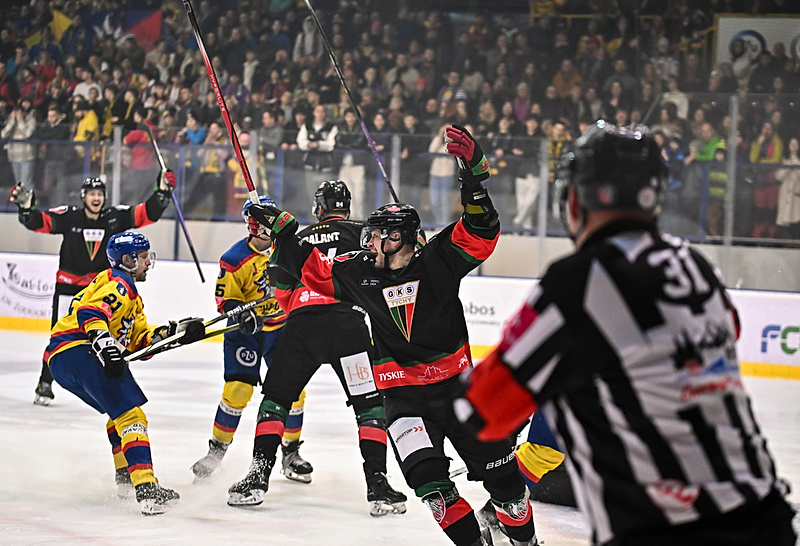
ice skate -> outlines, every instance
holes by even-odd
[[[140,504],[142,514],[147,515],[156,515],[164,513],[170,506],[174,504],[180,499],[180,495],[175,491],[161,486],[155,482],[146,482],[135,486],[137,502]]]
[[[117,486],[117,494],[120,499],[126,499],[130,497],[134,490],[131,478],[127,468],[120,468],[115,470],[115,483]]]
[[[232,485],[229,489],[229,497],[227,504],[231,506],[253,506],[260,505],[263,501],[264,495],[268,489],[269,478],[274,461],[269,461],[260,457],[254,457],[253,461],[247,474],[244,479]]]
[[[225,454],[230,444],[226,444],[216,439],[209,439],[209,449],[208,453],[192,465],[191,469],[195,476],[194,483],[198,483],[212,474],[220,465],[221,461]]]
[[[42,406],[49,406],[54,399],[54,395],[52,390],[52,386],[50,382],[40,381],[37,385],[35,392],[34,404]]]
[[[530,540],[524,542],[515,540],[506,536],[503,532],[494,506],[489,499],[482,508],[474,513],[481,529],[482,536],[488,545],[499,544],[509,544],[512,546],[537,546],[541,544],[537,539],[535,534]],[[495,536],[499,542],[494,542]]]
[[[286,478],[303,483],[310,483],[313,470],[312,465],[303,459],[299,454],[299,448],[303,441],[294,441],[286,445],[281,445],[282,453],[282,465],[281,472]]]
[[[405,502],[407,499],[406,495],[393,489],[389,484],[385,474],[381,473],[375,473],[367,477],[368,492],[367,495],[370,507],[370,515],[377,517],[383,516],[389,514],[402,514],[406,512]]]

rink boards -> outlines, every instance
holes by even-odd
[[[738,344],[741,367],[745,375],[794,379],[800,379],[800,294],[741,290],[730,290],[741,317],[741,336]],[[0,328],[18,330],[45,331],[49,329],[53,288],[57,269],[57,256],[0,253]],[[217,278],[218,266],[213,263],[202,263],[203,273],[208,282],[202,283],[194,264],[189,262],[157,261],[155,269],[149,273],[147,283],[136,283],[144,300],[148,320],[155,324],[190,316],[212,317],[217,313],[214,302],[214,284],[210,281]],[[503,324],[518,307],[536,281],[531,279],[469,276],[462,283],[460,292],[475,358],[481,358],[498,341]]]

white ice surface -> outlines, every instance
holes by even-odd
[[[369,515],[353,414],[331,369],[324,365],[308,385],[302,455],[315,466],[312,484],[292,483],[275,471],[263,505],[246,509],[227,507],[227,488],[246,473],[250,459],[259,391],[245,412],[238,433],[219,471],[206,484],[194,485],[190,465],[205,453],[222,387],[221,344],[208,342],[187,346],[134,365],[134,374],[150,401],[143,407],[148,417],[154,468],[161,483],[178,491],[182,497],[178,505],[163,516],[142,517],[134,500],[118,500],[113,479],[113,464],[104,428],[105,418],[56,385],[54,403],[49,407],[34,406],[31,399],[39,371],[37,360],[47,340],[45,335],[0,330],[0,544],[26,545],[65,544],[122,545],[163,544],[220,545],[224,544],[303,545],[450,545],[429,513],[408,488],[390,451],[388,470],[391,485],[409,495],[407,514],[374,518]],[[789,499],[800,503],[800,382],[747,378],[746,385],[753,397],[755,410],[777,461],[778,472],[797,486]],[[587,530],[578,511],[534,502],[537,535],[549,546],[569,546],[587,543]],[[462,495],[477,509],[488,499],[486,491],[462,476],[454,478]],[[456,459],[450,468],[462,465]]]

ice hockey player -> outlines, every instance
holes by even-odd
[[[373,375],[384,397],[387,429],[407,483],[430,509],[436,521],[452,542],[460,546],[486,545],[471,505],[461,496],[449,476],[449,460],[443,448],[446,437],[468,465],[470,479],[481,481],[490,494],[503,530],[517,546],[536,544],[531,508],[525,484],[513,456],[511,440],[506,439],[483,445],[458,422],[452,404],[459,391],[459,375],[472,365],[465,318],[458,294],[461,279],[492,254],[500,232],[498,215],[483,183],[489,176],[489,164],[480,147],[465,128],[453,125],[445,131],[450,141],[446,149],[460,161],[461,198],[464,209],[463,217],[430,239],[421,249],[417,248],[420,219],[416,209],[404,203],[381,206],[369,216],[361,241],[366,250],[332,259],[294,235],[297,225],[291,214],[272,207],[251,208],[251,231],[269,230],[275,243],[272,260],[298,279],[302,278],[309,289],[329,297],[360,306],[369,314],[374,342]]]
[[[220,269],[215,288],[216,306],[222,314],[241,304],[262,301],[257,307],[229,319],[229,325],[238,322],[239,328],[226,333],[223,345],[225,382],[221,400],[216,412],[208,453],[191,467],[198,481],[212,474],[219,466],[236,433],[242,413],[252,397],[254,387],[261,382],[261,360],[269,369],[286,323],[286,315],[275,297],[274,277],[279,268],[268,265],[272,242],[269,238],[249,236],[235,243],[220,259]],[[300,456],[299,451],[304,412],[305,391],[303,389],[292,404],[282,436],[282,472],[287,478],[304,483],[310,483],[314,467]],[[243,218],[252,202],[249,198],[243,206],[242,214]],[[261,204],[273,204],[272,199],[260,197]]]
[[[509,436],[535,411],[542,412],[567,456],[568,468],[580,509],[589,522],[592,543],[606,546],[665,545],[790,546],[797,540],[791,524],[794,512],[784,499],[786,485],[775,475],[775,466],[744,389],[735,345],[739,331],[738,315],[714,267],[682,239],[658,231],[661,194],[667,175],[658,144],[644,129],[621,129],[600,120],[576,140],[575,150],[562,158],[558,174],[564,227],[575,242],[576,252],[552,265],[506,326],[499,346],[469,374],[464,397],[457,401],[457,415],[478,431],[478,437],[488,442]]]
[[[155,260],[148,239],[140,233],[124,232],[110,236],[106,252],[111,268],[99,273],[90,284],[74,297],[67,312],[53,328],[47,354],[50,370],[56,382],[99,412],[108,415],[106,430],[112,447],[117,483],[122,494],[133,485],[142,513],[147,515],[160,514],[180,498],[178,493],[159,484],[154,475],[147,428],[148,421],[141,407],[147,400],[132,374],[123,356],[126,352],[133,352],[172,335],[183,332],[177,343],[186,344],[204,338],[205,329],[201,319],[187,319],[164,326],[150,326],[143,312],[143,303],[135,283],[146,281],[148,272]]]
[[[235,506],[259,504],[267,490],[269,477],[286,417],[287,403],[302,390],[322,363],[330,363],[341,383],[355,415],[366,483],[370,514],[374,516],[405,513],[406,496],[389,485],[386,475],[387,440],[383,399],[376,387],[371,371],[371,340],[362,310],[314,292],[283,271],[277,273],[277,296],[281,304],[289,313],[281,342],[276,350],[263,387],[264,398],[260,408],[250,472],[244,479],[230,487],[228,504]],[[314,210],[318,222],[300,232],[299,236],[329,258],[360,248],[359,237],[364,223],[349,220],[351,194],[345,183],[339,179],[322,182],[315,193]]]
[[[36,208],[36,196],[33,190],[18,184],[12,189],[10,200],[18,206],[18,219],[27,229],[40,233],[48,233],[62,236],[52,309],[51,328],[61,316],[65,314],[71,298],[88,285],[97,273],[110,267],[104,251],[111,236],[126,230],[146,226],[158,220],[168,205],[176,182],[175,174],[170,170],[157,177],[154,193],[147,201],[134,206],[122,205],[106,207],[106,185],[100,177],[85,178],[81,187],[82,206],[60,206],[43,211]],[[51,375],[43,357],[41,372],[35,391],[34,404],[46,406],[54,399]]]

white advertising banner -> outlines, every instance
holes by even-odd
[[[738,290],[731,290],[731,296],[740,313],[742,330],[738,346],[740,361],[758,366],[782,367],[784,376],[788,368],[790,376],[800,378],[800,294]],[[0,253],[0,318],[6,327],[29,328],[31,323],[13,319],[45,319],[48,327],[58,257],[33,255]],[[518,308],[537,281],[532,279],[469,276],[462,280],[460,295],[475,356],[479,358],[498,343],[503,325]],[[157,261],[157,267],[148,276],[148,281],[137,285],[145,304],[145,311],[151,323],[158,324],[188,316],[213,317],[216,313],[213,283],[200,283],[194,264],[187,262]],[[215,279],[219,265],[205,262],[202,266],[206,279]]]
[[[19,254],[0,254],[0,316],[31,319],[47,319],[49,324],[57,267],[57,260],[52,256],[43,256]]]
[[[780,293],[737,290],[731,292],[731,297],[740,314],[741,332],[738,348],[739,359],[743,362],[776,364],[800,367],[800,295],[793,293]]]
[[[741,38],[746,44],[746,53],[751,59],[755,63],[759,54],[766,49],[772,51],[775,42],[782,42],[785,46],[787,55],[800,62],[800,18],[796,16],[778,17],[748,17],[718,16],[717,21],[715,64],[722,62],[730,62],[733,41]]]

